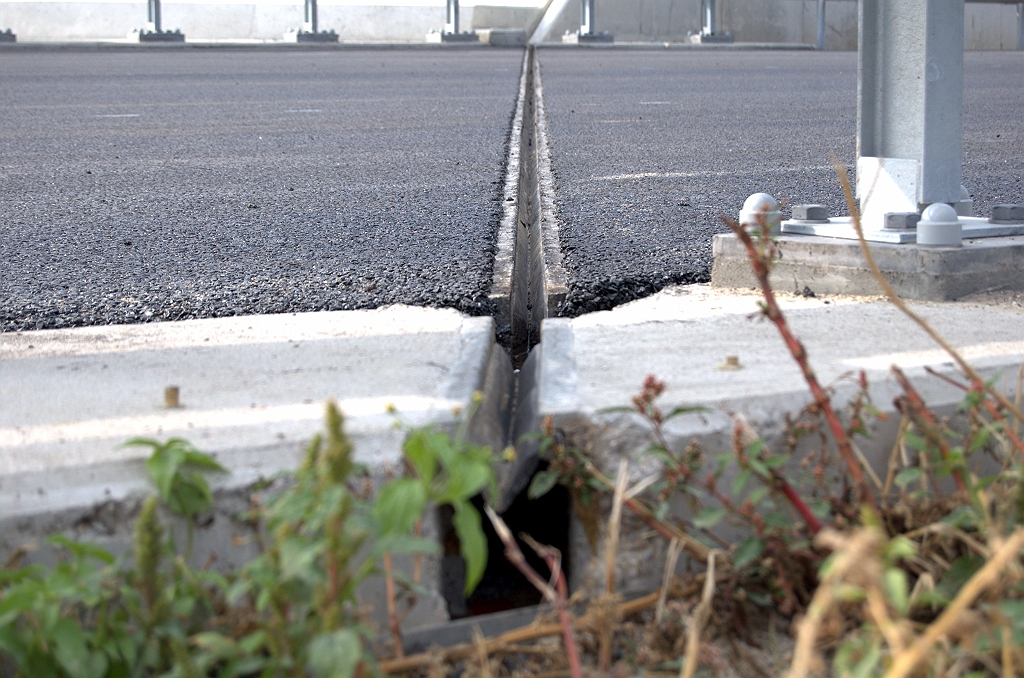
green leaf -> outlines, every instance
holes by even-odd
[[[61,546],[69,550],[79,558],[93,558],[108,564],[114,563],[117,559],[110,552],[96,545],[72,540],[64,535],[60,534],[52,534],[45,539],[50,543]]]
[[[388,552],[394,554],[408,553],[438,554],[440,549],[436,541],[428,538],[415,536],[410,534],[392,533],[379,538],[375,545],[375,550],[381,554]]]
[[[197,634],[190,639],[192,644],[208,652],[218,659],[230,659],[236,657],[241,653],[241,649],[238,644],[232,639],[219,633],[213,632],[205,632]]]
[[[90,678],[91,672],[90,654],[86,642],[85,635],[76,623],[71,619],[66,617],[59,620],[51,632],[50,636],[54,645],[54,657],[64,670],[73,678]]]
[[[711,529],[727,514],[726,509],[722,508],[708,508],[701,511],[693,520],[693,524],[697,527],[703,529]]]
[[[667,414],[665,415],[663,420],[666,421],[681,415],[695,413],[701,413],[710,411],[709,408],[702,406],[681,406],[673,409]]]
[[[363,649],[358,635],[352,629],[343,629],[318,635],[310,642],[308,650],[309,664],[314,676],[318,678],[351,678],[362,658]]]
[[[488,554],[486,538],[482,529],[480,514],[472,505],[464,501],[452,503],[455,510],[453,517],[453,524],[460,541],[460,552],[466,562],[466,570],[465,593],[468,597],[482,578],[486,566]]]
[[[437,458],[428,444],[428,432],[422,428],[411,431],[403,444],[403,453],[416,470],[420,478],[428,483],[432,481],[436,473],[438,462]]]
[[[766,465],[758,459],[754,458],[750,458],[748,461],[751,469],[756,473],[763,478],[770,477],[770,472]]]
[[[753,472],[749,469],[743,469],[734,479],[732,485],[732,492],[733,496],[739,495],[743,490],[753,476]]]
[[[733,558],[733,569],[737,571],[760,558],[764,550],[765,545],[764,541],[755,537],[750,537],[739,544]]]
[[[535,474],[530,484],[528,491],[528,498],[532,500],[542,497],[552,489],[559,479],[559,472],[552,470],[547,470]]]
[[[922,477],[924,472],[920,467],[911,467],[903,470],[896,474],[894,481],[896,485],[902,488]]]
[[[886,570],[884,574],[884,586],[887,598],[894,608],[902,615],[906,615],[909,607],[909,588],[907,576],[905,571],[898,567],[894,567]]]
[[[985,564],[985,558],[979,555],[963,556],[955,560],[941,578],[936,587],[936,592],[948,599],[953,599],[962,586]]]
[[[411,532],[419,518],[423,515],[427,500],[426,491],[421,481],[411,478],[401,478],[392,481],[383,486],[378,493],[374,502],[373,509],[378,522],[381,534],[405,534]]]

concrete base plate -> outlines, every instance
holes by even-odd
[[[426,42],[431,43],[475,44],[480,42],[480,36],[475,32],[461,32],[457,33],[449,32],[431,32],[426,35]]]
[[[733,36],[728,32],[721,34],[704,34],[700,33],[690,34],[688,37],[689,42],[695,44],[730,44],[734,42]]]
[[[19,545],[57,531],[103,543],[119,552],[130,542],[131,524],[141,496],[151,494],[144,467],[147,448],[121,446],[127,439],[183,437],[219,460],[231,473],[211,478],[224,508],[197,536],[195,560],[201,565],[212,550],[218,552],[218,567],[228,567],[253,557],[245,548],[231,548],[232,537],[248,529],[232,517],[244,511],[252,483],[296,467],[311,436],[321,430],[325,400],[334,398],[344,413],[358,460],[367,465],[376,482],[399,463],[403,434],[385,408],[393,404],[407,423],[454,426],[453,408],[469,411],[474,391],[487,393],[470,426],[470,436],[499,450],[504,445],[511,367],[503,350],[494,344],[492,319],[466,317],[454,311],[396,306],[376,310],[258,316],[0,334],[0,561]],[[411,617],[410,625],[443,622],[447,617],[440,595],[426,596],[423,609]],[[179,386],[181,407],[171,409],[164,405],[164,388]],[[439,584],[438,563],[432,560],[423,582]]]
[[[130,38],[136,39],[141,43],[151,42],[154,43],[181,43],[185,42],[185,35],[179,31],[157,31],[139,30],[129,35]]]
[[[541,341],[524,367],[520,391],[530,394],[534,423],[552,415],[555,425],[606,474],[614,477],[620,458],[630,461],[631,484],[661,469],[656,459],[644,453],[652,441],[649,428],[636,416],[608,410],[629,405],[649,373],[665,381],[668,387],[658,404],[666,412],[680,406],[704,406],[708,411],[676,417],[665,429],[672,447],[681,451],[692,438],[700,442],[708,459],[731,450],[732,413],[742,413],[770,442],[780,440],[787,413],[797,413],[811,398],[798,366],[789,355],[774,325],[764,320],[758,310],[759,292],[718,290],[704,284],[666,289],[650,298],[573,319],[551,318],[544,321]],[[901,365],[930,405],[948,409],[964,397],[959,389],[923,371],[926,364],[948,374],[954,371],[949,358],[927,335],[888,302],[854,297],[807,298],[783,294],[780,302],[794,332],[805,343],[810,362],[822,383],[836,387],[836,402],[844,405],[857,390],[855,372],[865,369],[874,405],[890,413],[898,386],[888,371],[893,363]],[[985,375],[1003,374],[996,387],[1013,389],[1019,364],[1024,361],[1024,308],[957,303],[914,303],[914,307]],[[625,514],[619,557],[621,583],[648,590],[656,588],[662,576],[664,542]],[[600,556],[586,563],[590,551],[581,524],[573,525],[573,584],[601,591],[605,567]],[[862,448],[883,477],[899,415],[882,422],[875,442],[861,441]],[[728,355],[738,357],[738,369],[724,369]]]
[[[850,217],[830,218],[827,222],[788,220],[782,222],[781,229],[783,233],[802,235],[814,235],[832,238],[858,240],[857,234]],[[1024,235],[1024,223],[996,223],[984,218],[960,216],[960,221],[962,225],[964,238],[986,238]],[[879,229],[865,232],[865,239],[870,242],[895,243],[916,243],[916,230]]]
[[[297,30],[293,30],[284,34],[284,41],[292,43],[312,43],[316,44],[329,43],[336,43],[340,40],[338,34],[333,31],[322,31],[316,32]]]
[[[980,291],[1024,289],[1024,236],[965,239],[962,247],[927,247],[914,244],[872,243],[872,252],[877,264],[898,294],[905,298],[936,301],[957,299]],[[882,291],[867,266],[858,242],[844,239],[783,234],[777,240],[781,257],[772,272],[773,286],[784,291],[801,292],[806,288],[817,294],[877,295]],[[714,262],[712,270],[712,286],[722,288],[752,288],[755,283],[746,251],[733,234],[715,235],[713,242]]]
[[[594,44],[610,44],[614,43],[614,36],[610,33],[606,31],[601,33],[584,34],[576,33],[569,33],[562,36],[562,43],[573,44],[587,45]]]

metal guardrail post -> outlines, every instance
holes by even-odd
[[[595,0],[581,0],[581,20],[580,35],[594,35],[594,8]]]
[[[1024,3],[1017,3],[1017,20],[1018,26],[1017,49],[1020,50],[1024,50]]]
[[[318,13],[317,0],[305,0],[304,9],[304,30],[314,33],[318,33]]]
[[[147,9],[147,16],[150,30],[158,33],[162,32],[161,9],[160,0],[148,0]]]
[[[881,174],[901,185],[905,204],[900,208],[886,211],[918,211],[921,206],[939,202],[953,203],[961,200],[964,18],[964,0],[861,0],[859,24],[858,145],[857,190],[862,200],[872,190],[878,191]],[[865,210],[866,218],[871,210],[869,205]]]
[[[818,0],[817,9],[817,31],[816,48],[819,50],[826,50],[826,0]]]
[[[446,7],[446,21],[444,29],[444,33],[454,33],[456,34],[460,32],[460,11],[459,0],[447,0]]]
[[[702,0],[702,35],[713,35],[717,34],[716,0]]]

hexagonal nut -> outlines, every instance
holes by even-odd
[[[912,230],[916,228],[922,216],[917,213],[911,212],[902,212],[898,213],[886,213],[884,216],[884,228],[890,230]]]
[[[823,222],[829,222],[828,210],[825,206],[818,204],[801,204],[795,205],[792,209],[792,219],[800,221]]]

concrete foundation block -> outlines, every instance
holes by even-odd
[[[185,43],[185,36],[180,30],[150,31],[152,30],[139,29],[129,34],[128,37],[141,43]]]
[[[567,44],[590,45],[595,45],[610,44],[614,43],[614,36],[608,31],[597,33],[582,34],[578,32],[565,34],[562,38],[562,42]]]
[[[426,35],[426,42],[431,43],[460,44],[478,44],[481,40],[479,35],[475,32],[458,32],[460,33],[437,31],[432,31]]]
[[[526,31],[521,29],[499,28],[485,28],[476,31],[480,42],[493,46],[502,47],[525,47],[527,38]]]
[[[335,43],[339,42],[339,36],[334,30],[314,32],[299,30],[288,31],[284,35],[284,42],[297,43],[309,43],[314,44]]]
[[[695,44],[730,44],[734,42],[732,34],[728,32],[725,33],[715,34],[691,33],[688,37],[688,42]]]
[[[367,466],[376,485],[384,481],[386,470],[399,468],[403,435],[385,409],[392,404],[410,425],[455,426],[455,408],[467,413],[477,390],[486,395],[469,426],[470,438],[500,451],[506,435],[512,369],[505,352],[494,343],[492,319],[466,317],[454,311],[396,306],[376,310],[273,315],[0,334],[0,461],[0,561],[20,546],[58,531],[121,552],[131,544],[132,524],[144,497],[152,494],[144,473],[148,448],[120,446],[131,437],[185,438],[230,470],[210,477],[218,501],[197,532],[193,561],[199,567],[215,552],[219,569],[236,568],[252,557],[251,526],[240,520],[256,484],[297,468],[310,437],[322,429],[324,401],[334,399],[346,417],[345,427],[355,446],[357,460]],[[448,620],[439,558],[423,558],[423,582],[428,590],[405,623],[410,628]],[[382,582],[369,582],[361,593],[363,603],[372,606],[378,624],[386,619]],[[165,407],[164,388],[178,386],[181,407]],[[440,534],[433,512],[425,519],[425,536]],[[40,550],[30,557],[44,562],[53,555]],[[282,488],[280,479],[262,493]]]
[[[665,412],[677,407],[704,407],[705,411],[676,417],[664,429],[672,450],[682,451],[690,441],[698,441],[709,460],[731,449],[732,413],[743,414],[771,446],[784,444],[787,414],[796,415],[812,399],[799,368],[790,356],[774,325],[764,320],[758,310],[759,292],[720,290],[703,284],[667,289],[650,298],[573,319],[549,318],[543,322],[542,340],[523,369],[526,401],[522,411],[536,426],[549,415],[567,443],[582,451],[605,475],[614,478],[621,459],[629,461],[631,484],[660,471],[660,463],[645,452],[653,441],[649,427],[636,415],[608,410],[629,405],[647,375],[653,374],[668,385],[658,404]],[[951,415],[964,392],[923,370],[926,365],[953,376],[949,356],[889,302],[853,297],[804,297],[782,294],[779,301],[795,334],[802,340],[821,383],[834,387],[834,402],[841,408],[857,393],[856,372],[865,370],[872,401],[882,412],[894,413],[893,400],[900,392],[889,368],[899,364],[929,405]],[[1024,361],[1024,309],[1010,306],[983,306],[978,304],[913,302],[914,307],[987,377],[1003,374],[996,386],[1012,393],[1018,368]],[[620,588],[654,590],[662,579],[665,542],[639,525],[627,510],[617,575]],[[571,584],[593,593],[602,590],[604,524],[596,550],[591,549],[578,518],[573,527]],[[900,416],[875,424],[872,438],[857,444],[883,477]],[[724,369],[731,355],[737,364]]]
[[[907,244],[871,243],[872,253],[880,269],[900,296],[909,299],[938,301],[953,300],[982,291],[1024,289],[1024,236],[964,239],[962,248],[929,247]],[[883,293],[868,267],[857,241],[801,235],[782,235],[777,239],[780,256],[772,272],[772,281],[777,290],[800,293],[806,288],[817,294],[877,295]],[[752,288],[756,285],[746,251],[733,234],[724,234],[713,237],[712,286],[720,288]]]

